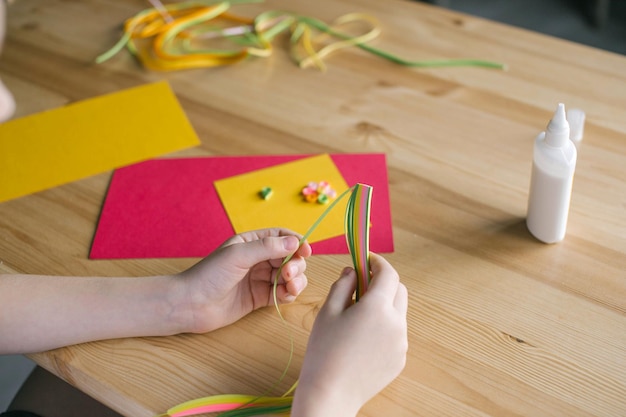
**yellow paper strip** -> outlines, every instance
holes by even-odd
[[[60,108],[36,114],[0,124],[0,202],[6,201],[130,164],[200,144],[199,140],[167,82],[158,82],[82,101]]]

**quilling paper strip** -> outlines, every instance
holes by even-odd
[[[259,413],[280,414],[288,413],[291,407],[292,397],[258,397],[246,395],[218,395],[185,402],[168,410],[167,414],[163,414],[162,417],[182,417],[208,413],[215,413],[222,412],[221,416],[237,417],[258,415]]]
[[[357,274],[356,302],[366,292],[370,281],[369,248],[370,214],[372,191],[372,187],[367,185],[357,184],[354,189],[349,198],[346,210],[345,223],[345,232],[347,243],[353,262],[354,268]]]
[[[359,183],[344,192],[336,198],[303,236],[300,240],[300,246],[326,216],[344,197],[349,196],[345,217],[345,234],[347,243],[358,278],[356,297],[357,302],[366,291],[370,280],[369,257],[369,235],[371,202],[373,187]],[[208,413],[221,413],[218,417],[242,417],[266,415],[289,415],[293,398],[290,394],[297,388],[297,381],[283,396],[277,397],[230,394],[210,396],[193,400],[177,405],[158,417],[183,417]],[[277,272],[274,282],[273,293],[275,307],[282,322],[288,327],[280,310],[276,295],[278,279],[281,273],[282,267],[292,258],[291,254],[283,262]],[[266,392],[270,391],[278,385],[283,380],[291,363],[294,347],[292,336],[289,332],[291,347],[290,356],[286,367],[278,381],[271,386]]]
[[[123,37],[109,50],[95,59],[97,63],[105,62],[126,47],[147,69],[165,71],[231,65],[252,56],[267,57],[272,54],[272,41],[277,35],[289,31],[291,35],[291,56],[302,69],[313,65],[323,71],[326,67],[322,59],[336,51],[348,47],[355,46],[379,57],[403,66],[422,67],[475,66],[504,69],[504,64],[488,61],[467,59],[410,61],[366,44],[381,33],[380,25],[375,17],[362,13],[352,13],[342,16],[329,25],[314,18],[281,11],[267,11],[254,18],[241,17],[230,13],[229,9],[235,4],[259,2],[263,0],[232,0],[226,3],[213,0],[199,0],[163,5],[159,0],[149,0],[156,7],[144,10],[125,21]],[[340,28],[352,25],[366,26],[367,30],[358,36],[342,32]],[[232,46],[221,46],[224,40],[231,40]],[[217,46],[207,46],[218,42]]]

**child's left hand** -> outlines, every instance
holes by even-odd
[[[191,332],[204,333],[231,324],[255,309],[273,304],[273,281],[284,258],[293,253],[293,257],[283,266],[276,293],[279,303],[292,302],[308,284],[305,274],[306,264],[305,258],[311,256],[311,246],[306,242],[298,248],[300,236],[290,230],[278,228],[272,228],[243,233],[229,239],[210,255],[188,270],[175,277],[182,281],[186,302],[193,313]]]

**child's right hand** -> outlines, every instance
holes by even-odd
[[[371,254],[372,281],[367,291],[354,306],[351,298],[356,288],[356,273],[351,268],[346,268],[339,279],[332,287],[327,300],[316,319],[310,338],[292,408],[292,417],[344,417],[355,416],[364,404],[397,377],[404,367],[408,348],[406,319],[408,300],[406,287],[399,281],[398,273],[382,256]]]

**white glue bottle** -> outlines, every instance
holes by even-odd
[[[545,243],[555,243],[561,241],[565,237],[570,201],[573,179],[577,157],[576,147],[570,139],[570,129],[566,116],[564,104],[559,103],[556,111],[545,132],[540,133],[535,140],[533,156],[533,166],[532,170],[526,223],[529,230],[536,238]]]

